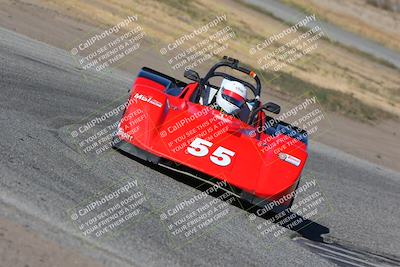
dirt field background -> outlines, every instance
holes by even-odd
[[[205,24],[219,14],[227,14],[227,24],[233,28],[238,37],[230,43],[229,52],[242,61],[250,66],[257,67],[257,58],[251,58],[248,52],[250,46],[253,46],[272,34],[280,32],[288,27],[285,23],[236,1],[224,0],[217,3],[209,0],[183,2],[178,0],[148,1],[110,1],[98,0],[82,1],[74,0],[68,1],[46,0],[39,1],[21,0],[4,0],[7,5],[20,7],[21,11],[36,12],[36,16],[41,17],[40,26],[45,26],[47,18],[44,12],[54,12],[54,20],[61,21],[67,19],[76,22],[104,28],[115,25],[129,15],[136,14],[140,15],[140,23],[145,29],[148,36],[153,39],[156,46],[174,41],[179,36]],[[400,115],[400,73],[398,69],[394,68],[349,49],[333,44],[326,40],[320,40],[318,49],[308,56],[297,61],[276,73],[266,73],[265,83],[270,83],[274,90],[294,95],[303,93],[311,87],[321,93],[324,104],[328,109],[352,118],[364,121],[373,121],[378,119],[395,117]],[[60,40],[59,46],[69,50],[74,40],[85,37],[89,32],[81,30],[81,34],[70,40]],[[273,49],[298,36],[297,34],[281,40],[270,48]],[[188,46],[200,40],[193,39]],[[41,38],[45,38],[42,33],[38,33]],[[57,32],[61,35],[66,35],[61,31]]]

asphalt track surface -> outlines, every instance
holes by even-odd
[[[398,68],[400,67],[400,56],[397,52],[385,47],[378,43],[362,37],[358,35],[342,29],[332,24],[322,20],[315,21],[308,23],[307,27],[311,29],[318,25],[329,39],[347,46],[352,47],[371,55],[389,62]],[[244,1],[261,8],[273,14],[274,16],[292,24],[295,24],[306,17],[306,14],[302,12],[275,0],[246,0]]]
[[[82,72],[67,52],[0,28],[0,122],[1,126],[0,153],[0,210],[2,215],[12,219],[17,223],[25,224],[46,238],[56,241],[62,245],[73,247],[109,266],[300,266],[393,266],[400,265],[400,211],[399,206],[400,174],[369,163],[321,144],[311,142],[309,160],[305,169],[303,182],[316,179],[319,190],[330,204],[307,222],[308,226],[296,231],[288,230],[279,238],[263,238],[256,234],[249,220],[251,213],[237,206],[228,206],[234,216],[218,224],[211,230],[188,243],[172,242],[164,223],[159,219],[164,205],[182,196],[192,196],[202,192],[194,188],[196,182],[182,176],[144,163],[112,150],[99,156],[89,156],[76,149],[71,133],[83,118],[109,104],[112,100],[125,98],[134,77],[118,71],[110,73]],[[141,206],[141,219],[122,233],[107,239],[85,238],[74,225],[67,210],[122,177],[135,180],[147,199]],[[263,223],[266,218],[256,217],[255,222]]]

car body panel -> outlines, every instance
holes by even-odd
[[[122,140],[145,151],[157,156],[191,168],[197,171],[224,181],[261,199],[275,200],[293,191],[298,181],[307,158],[306,145],[295,138],[282,134],[272,136],[264,133],[256,134],[257,129],[236,118],[224,114],[213,108],[190,102],[190,96],[195,91],[198,84],[194,83],[187,85],[181,82],[181,93],[177,95],[166,94],[169,86],[140,73],[130,92],[130,103],[126,109],[119,125],[117,136]],[[200,152],[189,148],[197,138],[208,144],[204,149],[209,150],[198,157],[188,152],[191,151],[195,154]],[[279,158],[281,152],[299,159],[300,163],[296,166]]]

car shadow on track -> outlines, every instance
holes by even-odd
[[[280,221],[287,217],[293,218],[287,222],[289,223],[279,223],[279,225],[293,231],[302,237],[315,242],[323,242],[323,235],[330,233],[329,228],[309,219],[303,217],[290,211],[286,211],[285,215]],[[173,179],[203,192],[210,188],[210,185],[205,183],[202,181],[187,175],[163,167],[149,162],[127,153],[119,150],[118,152],[156,171],[168,176]],[[260,216],[256,211],[260,208],[241,199],[230,204],[244,210],[250,214],[253,214],[260,218],[268,220],[277,214],[272,211],[266,213]],[[208,194],[211,196],[217,198],[227,192],[222,190],[217,190]],[[294,227],[288,225],[295,220],[302,221]]]

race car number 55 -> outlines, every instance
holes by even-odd
[[[194,156],[198,157],[202,157],[207,155],[209,154],[209,150],[213,145],[213,143],[206,140],[204,140],[200,138],[196,138],[190,145],[187,149],[187,152]],[[232,151],[221,146],[219,146],[212,154],[209,159],[215,164],[221,166],[227,166],[231,163],[231,159],[235,154],[236,153]]]

